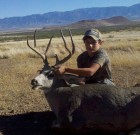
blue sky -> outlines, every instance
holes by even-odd
[[[68,11],[81,8],[99,7],[119,6],[130,6],[135,4],[140,3],[140,0],[0,0],[0,17],[1,19],[7,17],[24,16],[34,14],[40,14],[57,11]]]

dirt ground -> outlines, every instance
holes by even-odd
[[[42,64],[39,59],[35,58],[21,59],[16,58],[14,59],[1,59],[0,62],[0,135],[56,135],[60,133],[56,132],[50,130],[50,127],[51,123],[55,118],[54,114],[51,111],[42,91],[33,91],[31,88],[30,82],[33,77],[37,74],[37,70],[41,68]],[[125,87],[132,86],[136,83],[140,83],[140,68],[138,67],[129,68],[123,67],[112,67],[112,74],[113,80],[118,86]]]

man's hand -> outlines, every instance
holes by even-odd
[[[62,75],[67,71],[65,69],[67,68],[64,66],[59,66],[55,67],[55,70],[54,70],[57,76],[58,75]]]

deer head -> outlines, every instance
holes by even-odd
[[[34,47],[30,47],[32,46],[29,44],[28,38],[27,40],[27,44],[30,49],[31,49],[41,57],[43,61],[44,65],[41,71],[40,70],[40,74],[34,78],[31,82],[32,88],[35,89],[43,89],[43,90],[47,88],[51,88],[53,84],[57,83],[54,81],[58,80],[58,76],[55,74],[54,69],[55,67],[64,63],[70,59],[74,53],[75,51],[75,47],[72,36],[71,32],[69,29],[69,34],[71,39],[72,45],[72,51],[69,50],[67,46],[65,38],[63,34],[63,33],[62,29],[60,32],[64,43],[64,46],[68,53],[68,55],[61,60],[59,60],[59,58],[57,54],[55,55],[56,63],[54,65],[50,66],[47,58],[47,53],[51,44],[51,39],[52,41],[53,36],[51,37],[44,53],[45,54],[41,54],[36,48],[36,30],[34,33]]]

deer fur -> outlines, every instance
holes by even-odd
[[[101,131],[109,133],[113,133],[129,131],[136,127],[140,127],[140,87],[136,87],[122,88],[117,86],[113,86],[104,84],[93,84],[77,85],[79,81],[80,80],[78,76],[70,75],[65,74],[61,76],[57,76],[54,71],[52,66],[49,66],[46,53],[50,45],[50,41],[44,55],[41,54],[35,49],[30,46],[27,39],[27,45],[34,51],[39,54],[45,64],[39,75],[36,76],[31,82],[33,89],[40,89],[44,91],[47,100],[52,110],[57,118],[57,124],[53,125],[53,127],[64,128],[69,128],[78,130],[82,131],[83,130],[90,129],[94,131]],[[56,57],[57,61],[57,64],[63,63],[71,57],[75,50],[73,44],[73,52],[68,51],[69,55],[61,61],[58,61],[58,57]],[[73,81],[76,82],[74,87],[70,87]],[[64,41],[63,33],[62,33],[62,37]],[[35,44],[36,46],[36,41],[34,37]],[[64,42],[65,46],[66,49],[66,43]],[[71,80],[73,80],[71,84]],[[71,38],[72,40],[72,35]]]
[[[51,88],[43,88],[46,98],[52,110],[55,114],[58,120],[57,127],[61,128],[65,128],[70,127],[77,130],[83,130],[89,129],[97,131],[100,130],[107,132],[112,133],[123,131],[127,131],[132,129],[136,127],[140,124],[140,87],[121,88],[117,86],[112,86],[104,84],[88,84],[79,86],[71,87],[59,87],[59,83],[63,84],[62,83],[59,79],[58,84],[55,83]]]

